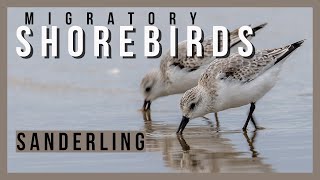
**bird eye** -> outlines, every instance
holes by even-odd
[[[151,87],[147,87],[145,91],[148,92],[151,90]]]
[[[193,103],[190,105],[190,109],[193,110],[195,107],[195,103]]]

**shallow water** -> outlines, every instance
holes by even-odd
[[[189,123],[184,132],[184,137],[177,136],[175,132],[180,122],[181,114],[178,106],[181,95],[175,95],[159,99],[152,104],[152,110],[150,114],[143,114],[140,110],[143,100],[139,92],[140,80],[147,71],[158,66],[159,59],[147,59],[137,54],[137,60],[123,60],[115,55],[112,60],[98,60],[89,55],[79,61],[62,54],[61,60],[43,60],[36,51],[34,59],[22,60],[16,56],[14,48],[8,49],[8,172],[312,172],[312,121],[313,103],[312,68],[312,11],[305,8],[299,10],[295,8],[281,9],[255,8],[247,9],[233,8],[229,9],[238,19],[229,20],[226,8],[218,8],[213,11],[209,9],[203,12],[211,12],[214,16],[217,24],[228,25],[234,27],[242,24],[268,22],[268,25],[264,32],[258,35],[252,41],[257,49],[277,47],[306,38],[305,44],[284,63],[277,85],[257,103],[255,114],[256,121],[265,129],[254,132],[250,123],[248,133],[243,133],[241,129],[245,121],[249,106],[245,106],[220,112],[218,124],[213,113],[206,116],[209,120],[202,118],[195,119]],[[146,153],[15,153],[15,130],[51,130],[141,130],[147,132]],[[14,47],[19,43],[14,40],[8,42],[10,47]],[[9,26],[15,29],[17,22],[10,21]],[[11,9],[9,16],[20,15]],[[9,38],[15,39],[12,29],[9,33]],[[200,24],[204,25],[207,21],[201,20]],[[164,35],[163,42],[169,42]],[[210,28],[206,28],[204,32],[210,32]],[[170,9],[163,9],[158,11],[170,11]],[[144,24],[137,22],[137,27]],[[180,8],[179,12],[184,13]],[[35,44],[35,48],[40,45]]]

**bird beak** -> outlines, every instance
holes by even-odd
[[[183,115],[181,122],[177,131],[177,134],[182,134],[182,133],[184,129],[188,123],[189,122],[189,118],[188,118],[184,116]]]
[[[145,111],[151,110],[150,109],[151,105],[151,101],[144,100],[143,109]]]

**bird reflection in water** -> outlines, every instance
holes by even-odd
[[[143,117],[144,121],[152,121],[151,117],[150,110],[144,111],[145,110],[141,110]]]
[[[203,120],[209,125],[207,126],[193,126],[189,127],[188,132],[185,136],[175,134],[176,126],[175,124],[161,124],[161,122],[156,121],[152,121],[150,111],[148,111],[143,113],[143,117],[145,121],[144,127],[147,136],[146,141],[146,148],[147,152],[161,152],[165,165],[173,169],[178,172],[209,172],[213,173],[236,172],[272,172],[272,168],[271,165],[265,163],[257,151],[254,146],[257,136],[257,131],[253,132],[243,132],[243,143],[247,144],[249,150],[244,152],[237,149],[230,139],[226,138],[229,133],[236,133],[240,135],[241,131],[221,131],[218,117],[216,115],[216,121],[215,123],[208,119]]]
[[[258,157],[259,153],[255,150],[254,143],[255,139],[257,135],[257,131],[253,131],[252,136],[250,139],[246,130],[245,132],[244,130],[243,134],[246,139],[251,152],[252,152],[252,158]]]
[[[242,131],[236,132],[221,131],[218,117],[215,123],[210,120],[204,120],[209,126],[192,126],[188,129],[188,133],[183,136],[174,134],[177,127],[173,124],[168,124],[155,121],[152,121],[150,112],[144,112],[143,116],[145,121],[144,128],[147,133],[146,144],[146,152],[161,152],[163,159],[165,165],[178,172],[210,172],[214,173],[237,172],[272,172],[272,168],[271,165],[265,163],[257,151],[254,146],[257,136],[257,132],[243,132],[243,143],[247,144],[249,150],[244,152],[236,148],[234,143],[228,138],[226,138],[229,133],[242,133]]]

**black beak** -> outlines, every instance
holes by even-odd
[[[146,110],[144,111],[150,110],[151,105],[151,101],[149,101],[145,100],[143,106],[143,110]]]
[[[181,122],[177,131],[177,134],[182,134],[182,133],[184,129],[188,123],[189,122],[189,118],[188,118],[184,116],[183,115]]]

